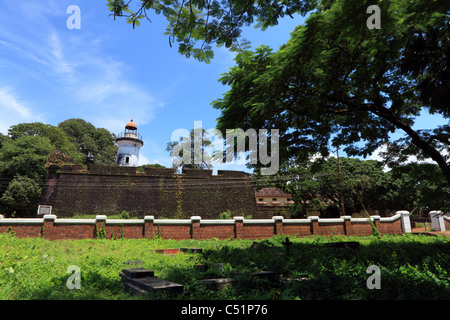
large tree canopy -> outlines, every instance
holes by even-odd
[[[449,100],[443,100],[450,87],[448,80],[448,51],[450,40],[449,13],[450,3],[446,1],[410,1],[406,0],[384,1],[378,3],[381,10],[381,29],[370,29],[366,26],[368,1],[338,0],[332,2],[328,8],[311,13],[305,24],[296,28],[289,41],[276,52],[265,46],[260,47],[254,52],[243,52],[236,57],[236,66],[221,78],[222,83],[231,87],[222,99],[213,102],[213,106],[223,112],[218,120],[218,129],[224,131],[229,128],[276,128],[280,130],[281,155],[283,159],[305,160],[318,151],[327,156],[331,147],[343,146],[347,154],[353,156],[367,156],[383,144],[390,142],[390,134],[399,129],[406,133],[406,138],[393,144],[396,155],[413,153],[435,160],[450,185],[449,150],[449,124],[430,131],[413,130],[415,119],[425,110],[448,118]],[[414,64],[417,39],[421,39],[434,48],[422,49],[420,64]],[[433,57],[427,57],[425,52],[434,52]]]
[[[117,147],[115,144],[116,136],[105,128],[97,128],[90,123],[82,119],[69,119],[58,124],[58,127],[64,131],[68,135],[69,139],[75,146],[78,151],[83,155],[82,162],[84,164],[92,164],[115,165],[117,154]]]
[[[424,110],[450,117],[450,44],[450,1],[402,0],[379,1],[357,0],[310,0],[288,1],[237,0],[225,1],[203,0],[108,0],[108,5],[113,17],[124,16],[133,27],[143,19],[151,20],[151,13],[163,14],[168,20],[169,43],[178,42],[180,53],[208,62],[213,55],[212,45],[223,45],[240,54],[236,57],[236,66],[220,80],[232,88],[224,97],[212,104],[222,111],[218,127],[223,130],[230,128],[278,128],[282,134],[283,157],[305,159],[313,152],[328,154],[330,140],[334,146],[344,145],[348,155],[367,155],[383,144],[389,142],[389,134],[399,129],[406,133],[406,137],[389,145],[390,163],[394,164],[412,154],[424,158],[431,158],[437,163],[450,185],[448,157],[450,124],[426,130],[413,130],[414,119]],[[292,17],[297,14],[311,14],[304,26],[300,26],[292,33],[291,40],[276,53],[264,45],[252,53],[239,43],[242,27],[254,24],[261,29],[276,25],[281,17]],[[381,29],[368,29],[366,22],[369,17],[367,7],[377,5],[381,11]]]
[[[166,29],[170,46],[177,41],[180,53],[188,57],[192,56],[197,60],[209,62],[214,55],[212,45],[225,46],[233,51],[240,51],[246,48],[247,41],[240,39],[242,27],[250,25],[257,21],[257,26],[263,29],[277,24],[279,18],[296,14],[304,15],[316,7],[318,0],[289,0],[285,1],[273,0],[231,0],[227,1],[203,0],[108,0],[108,7],[114,17],[126,17],[128,23],[132,24],[133,28],[140,24],[140,20],[145,19],[151,22],[152,13],[161,14],[165,16],[169,23]]]
[[[81,119],[69,119],[55,126],[38,122],[32,123],[23,123],[11,126],[7,135],[0,134],[0,210],[2,210],[2,205],[6,206],[5,210],[10,213],[15,211],[19,214],[29,214],[39,200],[41,190],[47,176],[46,164],[50,154],[56,150],[73,159],[75,163],[87,165],[93,163],[114,165],[118,147],[115,144],[115,136],[106,129],[95,127],[91,124]]]
[[[327,160],[309,161],[300,165],[292,162],[283,164],[276,176],[253,175],[256,187],[278,187],[291,194],[294,201],[292,214],[296,217],[303,217],[308,210],[321,211],[321,216],[326,216],[332,214],[339,215],[339,210],[347,215],[364,212],[377,212],[381,215],[387,215],[398,210],[407,210],[416,215],[421,211],[440,210],[446,212],[450,211],[450,204],[448,200],[450,196],[450,188],[446,188],[446,182],[437,165],[412,163],[399,166],[388,171],[384,168],[382,162],[371,160],[362,160],[354,158],[340,158],[340,166],[338,166],[338,159],[330,156]],[[342,208],[342,199],[344,204]]]

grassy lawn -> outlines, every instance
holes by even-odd
[[[19,238],[6,234],[0,234],[0,299],[154,299],[169,298],[159,294],[133,295],[126,294],[119,273],[122,269],[135,266],[126,263],[132,261],[139,261],[141,267],[153,270],[156,276],[184,285],[186,294],[170,298],[191,300],[204,299],[353,299],[448,299],[450,295],[450,238],[419,235],[370,237],[326,237],[316,236],[301,238],[289,237],[293,243],[288,256],[282,243],[286,237],[278,236],[265,240],[258,240],[259,246],[252,249],[253,240],[193,240],[179,241],[158,239],[120,240],[67,240],[53,241],[37,238]],[[218,291],[211,291],[196,282],[199,278],[233,277],[238,280],[237,284]],[[280,272],[283,278],[298,279],[293,281],[284,281],[277,285],[248,277],[251,272],[264,270]],[[366,271],[370,265],[377,265],[381,271],[381,289],[367,289],[367,278],[372,275]],[[155,249],[193,247],[204,249],[202,254],[182,253],[174,255],[162,255],[154,252]],[[66,283],[71,274],[66,271],[71,266],[78,266],[81,273],[81,289],[68,289]],[[361,245],[359,249],[333,249],[324,247],[325,242],[358,241]],[[206,273],[197,270],[196,264],[205,264],[209,267]]]

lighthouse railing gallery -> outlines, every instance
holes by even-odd
[[[131,138],[141,140],[143,140],[142,135],[140,135],[140,134],[127,131],[123,132],[122,132],[117,135],[117,138]]]

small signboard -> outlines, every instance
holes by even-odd
[[[40,215],[42,215],[51,214],[52,210],[52,206],[46,205],[39,205],[37,214]]]

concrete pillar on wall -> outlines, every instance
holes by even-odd
[[[432,231],[444,231],[446,230],[443,216],[442,211],[432,211],[429,213],[430,217],[432,226]]]
[[[192,216],[191,219],[191,238],[194,239],[198,239],[198,237],[200,226],[201,217],[199,216]]]
[[[51,214],[47,214],[43,216],[43,237],[45,238],[52,239],[52,232],[54,225],[54,223],[56,219],[56,215]]]
[[[145,216],[144,219],[144,227],[143,234],[144,238],[152,238],[153,236],[153,230],[154,216]]]
[[[317,216],[310,216],[308,217],[311,222],[311,234],[318,234],[318,223],[319,217]]]
[[[376,229],[379,230],[380,226],[381,217],[379,215],[375,215],[370,218],[372,218]]]
[[[344,221],[344,231],[345,235],[351,235],[351,216],[342,216],[342,217]]]
[[[240,216],[236,216],[238,217],[234,217],[233,219],[235,223],[235,238],[237,239],[242,238],[243,234],[243,225],[244,217]]]
[[[107,217],[106,215],[97,215],[95,219],[95,224],[97,227],[97,231],[100,232],[100,231],[106,223]],[[105,227],[106,229],[106,226]]]
[[[411,232],[410,214],[408,211],[398,211],[397,214],[400,214],[402,231],[404,233],[411,233],[412,231]]]
[[[373,216],[371,218],[373,219],[373,223],[375,226],[375,230],[376,228],[378,232],[380,230],[380,226],[381,218],[380,216]]]
[[[279,234],[283,234],[283,216],[274,216],[273,219],[275,221],[275,225],[274,234],[279,235]]]

